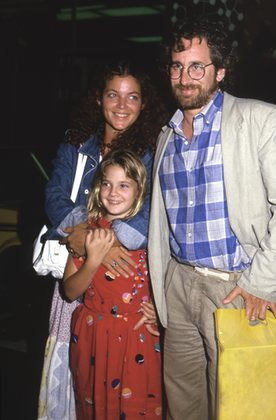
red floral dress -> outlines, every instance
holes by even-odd
[[[128,278],[114,276],[102,265],[98,270],[85,294],[83,303],[77,307],[73,314],[72,323],[72,336],[70,348],[70,364],[74,380],[77,420],[123,420],[162,419],[161,367],[159,338],[150,334],[144,326],[140,327],[137,331],[133,331],[133,327],[141,317],[139,311],[141,302],[149,300],[150,296],[146,250],[132,251],[132,257],[138,264],[135,275]],[[104,227],[108,227],[107,222],[102,220],[100,224]],[[78,269],[81,265],[82,261],[75,259]]]

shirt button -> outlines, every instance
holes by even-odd
[[[89,189],[85,189],[84,192],[85,195],[89,194]]]
[[[189,202],[190,207],[191,206],[195,203],[191,200]]]
[[[192,237],[192,233],[188,233],[188,237],[191,238]]]
[[[184,144],[187,145],[188,145],[188,141],[185,141]]]

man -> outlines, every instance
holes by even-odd
[[[173,93],[179,106],[169,123],[160,134],[154,164],[152,202],[149,238],[149,264],[154,296],[161,323],[166,328],[164,342],[164,374],[168,405],[168,418],[176,420],[202,420],[215,418],[215,406],[217,351],[213,314],[217,307],[245,308],[249,320],[264,319],[268,309],[276,313],[276,106],[259,101],[236,98],[222,91],[222,86],[230,76],[234,58],[230,41],[227,35],[219,25],[198,20],[183,23],[176,31],[172,41],[168,45],[169,58],[167,67]]]

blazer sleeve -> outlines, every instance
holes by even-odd
[[[260,170],[260,174],[264,187],[264,199],[266,199],[268,204],[268,217],[262,221],[265,225],[265,235],[260,239],[258,248],[253,257],[251,266],[243,274],[238,283],[238,285],[251,294],[269,301],[276,302],[276,107],[272,110],[267,110],[265,121],[263,123],[258,146],[258,153],[259,167],[254,170]]]

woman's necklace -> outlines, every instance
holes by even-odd
[[[103,142],[101,148],[101,153],[102,155],[106,154],[106,152],[110,151],[112,148],[112,141],[111,143],[107,143]]]

